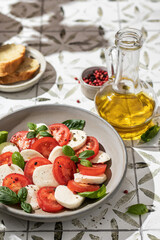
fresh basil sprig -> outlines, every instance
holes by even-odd
[[[78,158],[75,154],[75,151],[69,146],[68,145],[64,145],[62,148],[62,152],[67,156],[71,157],[71,160],[75,162],[76,162],[80,161],[81,165],[88,166],[86,167],[91,167],[92,165],[92,163],[86,159],[94,155],[94,151],[90,150],[86,150],[80,153]]]
[[[89,198],[94,199],[101,198],[105,197],[107,193],[106,192],[106,186],[103,184],[97,191],[87,192],[78,193],[78,195]]]
[[[36,130],[37,126],[36,124],[30,122],[28,123],[27,124],[28,128],[31,130]]]
[[[29,203],[23,202],[21,202],[21,207],[25,212],[30,213],[32,212],[32,207]]]
[[[136,204],[131,206],[130,206],[127,211],[127,213],[135,214],[136,215],[142,215],[143,214],[148,213],[149,210],[148,209],[146,205],[144,204]]]
[[[20,203],[21,207],[25,212],[30,213],[32,212],[32,206],[28,203],[25,202],[27,197],[28,192],[26,188],[21,188],[18,192],[18,194],[17,194],[7,187],[3,186],[0,186],[0,203],[2,203],[8,205],[14,205]]]
[[[88,160],[84,159],[81,159],[80,162],[81,165],[88,167],[92,167],[92,163]]]
[[[160,126],[157,125],[159,124],[155,125],[151,127],[143,134],[142,133],[141,140],[144,142],[148,142],[157,135],[160,129]]]
[[[94,155],[94,151],[92,150],[86,150],[84,151],[79,154],[79,158],[82,159],[86,159]]]
[[[25,165],[25,162],[23,158],[19,152],[14,152],[12,155],[12,163],[18,166],[23,170]]]
[[[85,125],[85,120],[84,120],[70,119],[72,120],[67,120],[63,122],[62,123],[66,125],[69,129],[72,129],[83,130],[83,129]]]
[[[22,202],[26,201],[27,196],[28,192],[26,188],[24,187],[22,187],[18,192],[18,194],[17,194],[20,201]]]
[[[0,186],[0,202],[5,204],[8,205],[13,205],[19,203],[19,199],[17,195],[17,194],[7,187],[3,186]]]
[[[74,156],[75,155],[75,151],[69,146],[68,145],[64,145],[62,148],[62,152],[67,156]]]
[[[37,125],[33,123],[28,123],[27,125],[28,127],[31,131],[30,130],[27,134],[27,138],[29,139],[34,138],[38,135],[42,136],[43,137],[54,137],[48,132],[46,131],[48,130],[47,126],[43,125],[41,125],[41,126],[37,128]]]

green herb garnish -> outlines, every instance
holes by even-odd
[[[157,135],[160,129],[160,127],[157,125],[155,125],[151,127],[143,134],[142,133],[141,140],[144,142],[148,142]]]
[[[88,198],[94,199],[101,198],[105,197],[106,195],[106,186],[103,184],[97,191],[87,192],[78,193],[78,195]]]
[[[28,127],[31,131],[30,130],[27,134],[27,138],[29,139],[34,138],[38,135],[42,136],[43,137],[54,137],[48,132],[46,131],[48,130],[47,126],[43,125],[41,125],[41,126],[37,128],[37,125],[33,123],[28,123],[27,125]]]
[[[83,120],[79,120],[74,119],[70,120],[67,120],[62,123],[64,124],[70,129],[72,129],[83,130],[83,129],[85,125],[85,121]]]
[[[0,131],[0,144],[4,142],[7,142],[8,134],[8,132],[6,131]]]
[[[24,159],[23,158],[19,152],[14,152],[12,155],[12,163],[18,166],[22,169],[24,169],[25,163]]]
[[[21,207],[25,212],[30,213],[32,212],[32,207],[29,203],[23,202],[21,202]]]
[[[71,160],[75,162],[81,161],[80,162],[80,164],[88,167],[92,167],[92,163],[88,160],[86,159],[94,155],[95,154],[94,151],[90,150],[86,150],[80,153],[78,157],[75,155],[75,151],[69,146],[68,145],[64,145],[62,148],[62,152],[67,156],[71,157]]]
[[[0,203],[2,203],[8,205],[14,205],[20,203],[21,208],[25,211],[25,212],[30,213],[32,212],[32,208],[30,204],[25,202],[27,197],[28,192],[26,188],[21,188],[18,192],[18,194],[17,194],[7,187],[3,186],[0,186]]]
[[[84,159],[81,159],[80,162],[81,165],[88,167],[92,167],[92,163],[88,160]]]
[[[148,211],[148,210],[146,205],[144,204],[137,204],[130,206],[127,211],[127,213],[129,213],[137,215],[141,215],[149,212]]]
[[[82,159],[86,159],[94,155],[94,151],[92,150],[86,150],[84,151],[79,154],[79,158]]]
[[[20,201],[22,202],[26,201],[27,196],[28,192],[26,188],[25,187],[21,188],[18,192],[18,194],[17,194]]]
[[[62,148],[62,152],[67,156],[74,156],[75,155],[75,151],[69,146],[68,145],[64,145]]]
[[[17,194],[7,187],[3,186],[0,186],[0,202],[5,204],[8,205],[13,205],[19,203],[19,199],[17,195]]]

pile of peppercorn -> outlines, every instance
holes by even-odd
[[[94,70],[93,73],[89,74],[88,76],[83,78],[83,81],[87,84],[94,86],[101,86],[106,82],[108,81],[108,72],[101,69],[96,69],[98,70]]]

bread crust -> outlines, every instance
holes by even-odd
[[[19,57],[15,58],[13,56],[13,60],[8,61],[0,62],[0,77],[2,77],[7,76],[7,75],[12,73],[16,71],[20,65],[24,60],[25,56],[25,47],[22,45],[21,44],[22,50],[19,54]]]
[[[1,77],[0,80],[0,84],[10,84],[21,81],[24,81],[32,78],[39,68],[39,64],[37,60],[33,59],[35,60],[32,59],[31,61],[35,61],[35,66],[33,68],[29,69],[28,69],[25,71],[19,71],[19,68],[21,68],[21,66],[13,73],[4,77]],[[24,59],[24,63],[25,65],[25,61]],[[25,58],[28,59],[30,58]]]

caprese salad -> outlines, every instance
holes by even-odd
[[[85,122],[84,120],[67,120],[62,123],[55,123],[48,126],[43,123],[28,123],[28,130],[16,132],[8,142],[8,132],[4,131],[0,131],[0,202],[8,205],[19,204],[24,211],[30,213],[37,209],[41,208],[44,211],[54,213],[61,211],[66,208],[69,209],[75,209],[79,207],[86,198],[103,198],[106,194],[106,187],[103,183],[107,180],[106,170],[107,166],[106,162],[110,160],[110,158],[106,152],[99,150],[99,144],[97,140],[94,136],[88,136],[84,130]]]

